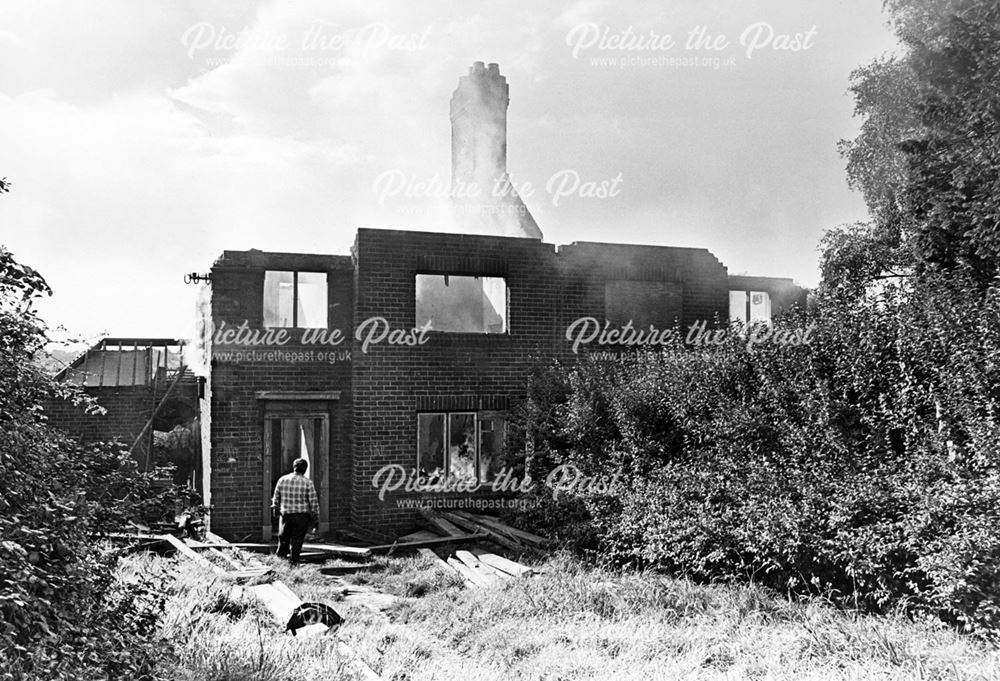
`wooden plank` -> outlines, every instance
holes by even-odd
[[[530,549],[510,538],[503,535],[483,525],[452,513],[444,513],[445,517],[449,520],[469,531],[485,533],[488,538],[495,543],[519,554],[525,553]]]
[[[479,561],[493,568],[515,577],[525,575],[531,575],[534,571],[532,568],[510,560],[498,555],[486,552],[473,551]]]
[[[304,603],[281,580],[270,583],[250,586],[246,589],[259,599],[282,627],[287,625],[295,609]],[[307,637],[314,636],[324,633],[329,628],[324,625],[319,624],[299,628],[295,635]]]
[[[460,529],[432,509],[420,507],[418,510],[421,516],[437,530],[448,536],[460,536],[464,533]]]
[[[286,625],[295,608],[301,605],[301,600],[296,597],[291,599],[285,591],[276,586],[277,582],[273,583],[248,586],[247,590],[260,600],[281,626]]]
[[[318,551],[328,553],[332,553],[336,555],[363,558],[368,558],[372,555],[368,548],[347,546],[334,544],[304,543],[303,550]]]
[[[433,560],[437,566],[442,568],[447,572],[455,572],[454,568],[442,559],[429,548],[419,548],[417,550],[420,555],[426,558]]]
[[[348,547],[344,546],[327,544],[303,544],[303,555],[317,556],[322,555],[359,559],[371,557],[371,552],[369,548]],[[223,544],[205,544],[203,548],[223,548],[227,547],[245,549],[245,550],[270,552],[277,549],[277,544],[270,544],[247,542],[239,542]]]
[[[479,588],[488,587],[488,583],[484,581],[480,575],[456,558],[451,557],[447,559],[447,564],[454,569],[465,579],[467,584]]]
[[[206,543],[215,544],[220,548],[231,549],[235,550],[244,562],[245,566],[244,570],[253,570],[262,569],[269,572],[270,568],[255,558],[249,555],[249,552],[240,551],[229,542],[220,536],[210,531],[206,531],[205,534]]]
[[[455,552],[455,557],[480,576],[487,585],[493,585],[499,582],[500,578],[496,572],[491,568],[480,563],[476,556],[468,551],[460,550]]]
[[[244,579],[255,579],[269,573],[271,570],[268,568],[249,568],[241,570],[224,573],[226,576],[237,580]]]
[[[402,542],[407,542],[420,541],[432,539],[437,539],[441,537],[441,535],[427,530],[421,530],[397,538],[397,541]]]
[[[247,587],[247,590],[254,594],[274,616],[281,626],[286,626],[295,608],[304,603],[283,582],[277,581],[269,584],[264,584]],[[337,647],[340,654],[347,659],[347,666],[352,667],[365,681],[381,681],[380,677],[371,669],[355,651],[342,641],[338,640]],[[306,637],[319,635],[326,632],[329,628],[322,624],[315,624],[298,629],[297,635]]]
[[[212,570],[217,573],[222,574],[225,570],[197,553],[178,538],[171,535],[159,535],[160,539],[170,544],[179,553],[199,564]]]
[[[426,547],[438,546],[442,546],[485,538],[488,535],[484,532],[474,532],[457,537],[444,537],[437,539],[412,542],[396,542],[391,544],[387,544],[368,547],[368,549],[374,553],[390,552],[396,550],[413,550]]]
[[[234,570],[239,571],[244,569],[245,567],[242,563],[227,555],[215,547],[209,546],[195,540],[187,539],[183,542],[195,550],[204,550],[222,561],[228,565],[230,570]]]
[[[299,602],[296,605],[301,605],[302,601],[298,597],[284,582],[279,580],[272,583],[274,587],[285,594],[290,600],[295,600]]]
[[[500,521],[494,517],[471,513],[463,511],[456,511],[455,513],[461,515],[506,535],[517,541],[541,548],[545,548],[555,543],[551,540],[529,532],[515,528]]]

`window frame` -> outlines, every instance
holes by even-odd
[[[488,484],[492,479],[482,477],[482,421],[486,419],[501,420],[505,439],[509,422],[507,412],[500,410],[485,410],[481,411],[471,410],[429,410],[416,412],[416,471],[421,472],[421,454],[420,450],[421,432],[421,416],[440,416],[444,417],[442,452],[442,469],[446,477],[451,476],[451,417],[461,415],[473,415],[475,431],[475,458],[474,462],[475,480],[477,484]]]
[[[306,329],[311,328],[328,329],[330,324],[329,301],[329,273],[321,270],[299,270],[277,269],[266,269],[265,274],[265,289],[262,293],[262,324],[264,328]],[[291,324],[287,326],[266,324],[263,311],[263,300],[266,295],[266,281],[268,273],[292,273],[292,313]],[[299,273],[323,275],[326,288],[324,311],[325,323],[322,327],[300,326],[298,317],[299,295]]]
[[[508,275],[472,273],[463,271],[447,271],[417,270],[413,275],[413,302],[414,324],[419,325],[418,300],[417,296],[418,286],[418,278],[422,276],[443,277],[446,284],[450,278],[469,278],[482,280],[491,279],[498,279],[503,282],[504,290],[504,295],[502,315],[503,330],[499,332],[491,332],[487,330],[455,330],[432,328],[428,332],[438,334],[461,335],[492,337],[511,337],[511,322],[510,318],[511,306],[511,290],[508,280]]]

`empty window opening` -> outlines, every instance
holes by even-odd
[[[761,323],[770,324],[772,315],[771,308],[771,300],[768,292],[734,290],[729,292],[730,300],[730,321],[744,326]]]
[[[460,275],[416,274],[416,326],[421,327],[429,323],[429,328],[435,331],[467,333],[503,334],[508,332],[507,317],[508,293],[505,279],[500,277],[484,277]]]
[[[326,328],[328,324],[327,285],[327,274],[318,272],[266,271],[264,285],[263,318],[265,327],[318,328]]]

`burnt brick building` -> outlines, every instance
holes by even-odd
[[[507,410],[525,391],[525,377],[535,362],[576,357],[582,344],[607,329],[686,329],[697,322],[768,321],[773,312],[805,302],[805,291],[782,279],[729,277],[726,268],[706,249],[577,242],[560,248],[542,241],[540,229],[507,178],[506,133],[509,88],[497,65],[478,62],[461,78],[449,105],[452,130],[452,181],[455,191],[453,230],[469,234],[360,229],[350,256],[227,251],[213,266],[201,308],[203,371],[208,380],[202,404],[202,486],[212,507],[212,529],[227,537],[269,537],[274,530],[268,506],[273,485],[295,457],[308,457],[322,503],[321,530],[353,524],[388,535],[413,522],[412,500],[421,494],[394,484],[383,495],[376,482],[402,482],[404,475],[489,482],[502,472]],[[505,188],[500,192],[466,192],[476,186]]]
[[[643,332],[654,349],[656,333],[688,329],[697,323],[766,322],[781,310],[805,303],[806,292],[787,279],[730,276],[723,264],[706,249],[579,242],[557,247],[542,240],[538,225],[509,183],[506,167],[507,84],[496,65],[477,62],[460,81],[451,101],[453,184],[506,187],[506,191],[456,198],[450,233],[359,229],[350,254],[335,255],[226,251],[214,264],[199,301],[199,331],[187,364],[203,381],[198,402],[200,459],[194,474],[211,510],[210,529],[230,539],[269,538],[274,532],[269,505],[274,484],[296,457],[306,457],[321,500],[321,531],[356,525],[388,536],[414,522],[413,501],[428,496],[394,483],[383,495],[378,483],[413,476],[426,480],[459,479],[488,484],[503,473],[508,410],[525,393],[527,372],[536,364],[621,345],[622,334]],[[447,492],[448,499],[497,494],[488,488],[473,492]],[[138,419],[125,428],[133,438]]]
[[[84,351],[54,376],[56,380],[79,386],[102,410],[97,412],[68,400],[52,398],[45,402],[45,412],[49,422],[85,443],[115,441],[127,447],[139,465],[147,471],[157,466],[173,465],[173,482],[199,486],[201,478],[198,468],[201,462],[198,411],[200,382],[184,363],[185,341],[176,339],[106,337]]]
[[[274,482],[297,456],[309,457],[323,508],[322,529],[352,524],[387,533],[412,523],[414,510],[400,501],[420,495],[399,489],[381,498],[372,478],[387,466],[428,475],[436,472],[488,482],[498,471],[507,409],[525,390],[525,375],[536,361],[559,358],[572,360],[576,352],[566,332],[576,320],[591,318],[609,326],[663,329],[728,319],[731,293],[748,282],[728,276],[726,269],[707,249],[580,243],[559,247],[528,238],[361,229],[349,257],[226,251],[213,267],[206,291],[203,349],[210,368],[203,406],[203,485],[210,495],[213,530],[229,537],[268,536],[273,531],[268,505]],[[803,297],[788,298],[784,280],[753,279],[754,295],[770,298],[769,286],[777,293],[774,308],[804,303]]]

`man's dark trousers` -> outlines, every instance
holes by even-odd
[[[307,513],[282,513],[279,524],[279,545],[277,556],[283,558],[288,558],[290,549],[290,562],[294,564],[299,562],[300,554],[304,540],[311,523],[311,515]]]

